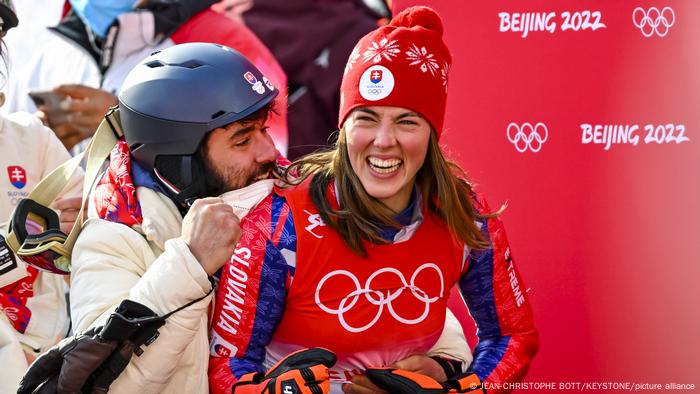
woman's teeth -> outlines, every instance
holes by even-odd
[[[378,173],[383,174],[387,174],[395,171],[399,168],[403,161],[399,159],[389,159],[385,160],[373,157],[368,158],[369,164],[372,169]]]

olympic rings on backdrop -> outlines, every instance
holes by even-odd
[[[548,131],[546,125],[543,123],[539,122],[534,126],[527,122],[522,124],[522,126],[515,123],[510,123],[507,128],[507,138],[515,147],[518,152],[523,153],[529,150],[535,153],[540,151],[543,145],[548,140]]]
[[[655,7],[650,7],[647,11],[640,7],[636,7],[633,12],[633,23],[642,33],[646,38],[651,37],[655,33],[660,37],[666,36],[669,31],[671,26],[675,23],[675,13],[671,7],[666,6],[660,11]]]

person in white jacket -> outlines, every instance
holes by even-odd
[[[65,336],[68,330],[68,320],[65,296],[66,283],[63,276],[40,271],[26,266],[18,257],[14,256],[17,265],[13,272],[4,272],[0,278],[0,363],[0,393],[15,391],[23,374],[32,360]],[[70,158],[69,153],[51,130],[42,125],[41,121],[28,113],[15,113],[7,116],[0,115],[0,166],[2,170],[0,184],[0,235],[5,236],[5,229],[19,200],[26,197],[31,189],[46,175],[63,162]],[[58,201],[58,205],[77,201],[78,210],[82,186],[80,177],[76,177],[61,195],[75,197]],[[22,318],[29,312],[26,321]]]
[[[68,320],[65,298],[65,282],[62,276],[38,271],[28,266],[8,249],[0,248],[4,263],[0,267],[0,366],[0,392],[5,393],[15,391],[23,374],[32,360],[65,336],[68,330]],[[71,156],[51,130],[43,126],[39,119],[27,113],[13,113],[8,115],[0,115],[0,238],[6,235],[7,223],[20,200],[27,197],[32,188],[46,175]],[[0,1],[0,17],[3,35],[18,23],[11,1]],[[65,196],[80,196],[82,177],[75,176],[60,195]],[[75,197],[58,201],[59,207],[67,207],[76,202]],[[0,101],[4,101],[4,96],[0,92]],[[79,197],[76,204],[79,209]]]

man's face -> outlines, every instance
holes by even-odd
[[[249,185],[260,179],[268,179],[273,168],[276,155],[276,149],[265,125],[265,118],[259,120],[236,122],[214,130],[209,133],[202,151],[208,191],[211,196],[217,196],[229,191],[239,189]]]

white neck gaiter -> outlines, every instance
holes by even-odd
[[[227,192],[219,196],[225,203],[229,205],[234,209],[234,213],[241,219],[247,215],[256,205],[272,192],[274,184],[274,179],[266,179],[254,183],[243,188]]]

